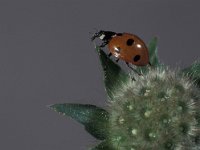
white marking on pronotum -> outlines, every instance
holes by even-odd
[[[105,35],[103,34],[99,37],[102,41],[104,39]]]

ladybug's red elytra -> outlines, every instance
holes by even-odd
[[[124,60],[130,68],[129,63],[133,64],[137,66],[145,66],[151,63],[149,61],[149,56],[148,49],[144,42],[137,36],[133,34],[127,33],[117,33],[110,31],[106,31],[100,30],[100,31],[95,33],[92,37],[91,39],[92,41],[97,38],[98,38],[103,41],[100,47],[105,47],[107,44],[110,53],[107,55],[110,57],[112,55],[116,57],[117,59],[116,61],[120,60],[118,59]]]

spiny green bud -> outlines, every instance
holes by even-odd
[[[159,68],[149,70],[149,72],[143,75],[135,77],[135,81],[130,80],[125,83],[118,89],[113,92],[113,100],[109,103],[110,123],[109,141],[116,150],[197,150],[196,144],[198,144],[200,135],[200,112],[198,107],[200,98],[199,89],[184,75],[180,76],[176,71],[172,71],[168,69]]]
[[[153,38],[150,42],[148,47],[151,66],[136,67],[135,72],[141,73],[143,75],[134,75],[132,79],[120,66],[113,62],[101,48],[97,47],[96,48],[98,54],[103,68],[105,88],[108,96],[108,108],[104,109],[91,104],[73,104],[67,103],[50,105],[49,107],[57,112],[74,119],[83,125],[87,132],[88,132],[97,139],[102,141],[97,145],[90,149],[93,150],[200,150],[200,94],[199,90],[200,86],[200,63],[196,62],[189,67],[181,70],[172,71],[159,62],[157,54],[157,38]]]

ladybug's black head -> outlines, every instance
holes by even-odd
[[[116,33],[111,31],[106,31],[100,30],[100,31],[95,33],[92,37],[91,39],[92,41],[96,38],[98,37],[99,38],[104,41],[109,41],[112,37],[112,36],[116,35]]]
[[[91,39],[92,41],[96,39],[95,38],[102,36],[104,33],[105,32],[101,30],[95,33],[94,34]]]

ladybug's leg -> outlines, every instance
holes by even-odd
[[[126,64],[130,69],[135,70],[134,67],[133,69],[127,61]]]
[[[131,70],[135,71],[135,69],[130,66],[128,62],[126,62],[126,64],[130,69],[131,67]],[[130,74],[130,76],[132,80],[132,81],[136,81],[136,79],[132,76]],[[138,73],[137,72],[137,74],[138,74]]]
[[[115,60],[118,64],[119,59],[119,58]]]
[[[108,55],[108,57],[111,57],[112,55],[111,51]]]
[[[149,61],[149,64],[148,62],[149,66],[153,66],[152,65]]]
[[[126,64],[126,65],[137,74],[140,76],[143,74],[140,73],[132,67],[130,65],[127,61]]]

